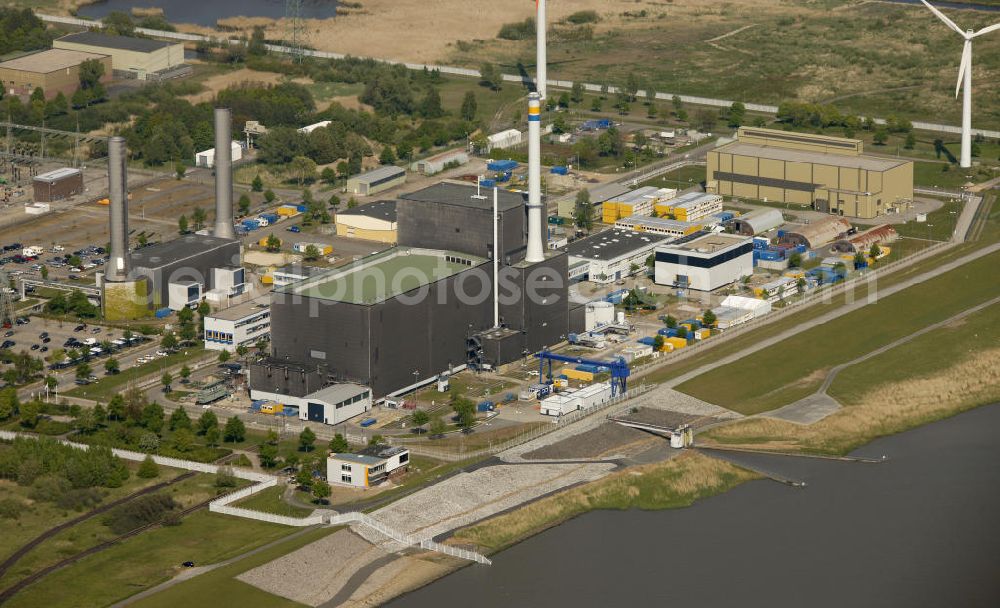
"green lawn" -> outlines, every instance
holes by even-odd
[[[973,170],[967,173],[956,166],[945,162],[929,161],[914,161],[914,182],[915,186],[935,187],[952,190],[960,188],[970,181],[984,181],[985,176]]]
[[[911,221],[904,224],[894,224],[897,233],[903,236],[940,241],[945,241],[950,239],[957,223],[958,218],[963,208],[963,203],[949,201],[944,202],[943,206],[937,210],[927,214],[927,221],[922,223]]]
[[[98,544],[114,538],[118,535],[103,525],[103,514],[60,532],[36,547],[17,562],[15,566],[0,579],[0,588],[6,588],[30,574]],[[159,491],[171,495],[184,509],[215,496],[217,491],[214,485],[214,475],[203,474],[192,477]],[[175,477],[184,472],[171,469],[161,468],[160,477],[152,480],[146,480],[132,477],[131,491]],[[44,514],[46,505],[42,503],[37,506],[38,512],[35,506],[25,510],[37,516]],[[41,522],[41,528],[36,534],[53,526],[53,521]]]
[[[153,374],[159,375],[168,368],[187,362],[191,362],[203,355],[206,351],[202,345],[185,348],[181,351],[147,363],[127,369],[113,376],[105,376],[90,385],[79,386],[64,393],[66,396],[86,398],[101,401],[107,401],[120,392],[131,382]],[[102,369],[103,364],[99,359],[96,364],[92,364],[95,370]]]
[[[706,166],[698,165],[687,166],[640,183],[637,187],[644,187],[648,186],[676,188],[682,190],[700,184],[706,180]]]
[[[219,515],[202,510],[185,518],[179,526],[161,527],[139,535],[111,548],[83,559],[69,567],[58,571],[24,590],[9,601],[8,605],[14,607],[48,606],[52,608],[108,605],[168,579],[180,572],[184,561],[191,560],[200,565],[215,563],[245,552],[292,533],[296,529],[274,524]],[[203,601],[194,605],[204,605]]]
[[[291,505],[285,502],[281,498],[287,486],[279,485],[258,492],[250,497],[239,502],[235,506],[290,517],[305,517],[311,514],[313,510]]]
[[[994,253],[946,274],[909,288],[856,311],[794,336],[773,347],[736,362],[712,370],[680,385],[681,391],[745,414],[753,414],[777,408],[810,394],[818,388],[830,367],[850,360],[926,326],[944,319],[1000,293],[1000,285],[995,279],[1000,253]]]
[[[335,97],[346,97],[359,95],[364,89],[364,84],[358,83],[315,82],[306,86],[313,96],[318,105]]]
[[[235,579],[237,575],[269,562],[338,531],[341,528],[316,528],[307,530],[301,534],[233,563],[211,571],[164,590],[150,597],[138,601],[133,604],[137,608],[175,608],[179,606],[196,606],[210,604],[225,606],[238,606],[242,608],[286,608],[303,606],[298,603],[268,593]]]
[[[971,353],[997,347],[1000,342],[1000,305],[995,304],[956,323],[926,334],[863,363],[849,367],[840,372],[830,388],[830,394],[844,405],[851,405],[860,401],[867,391],[873,386],[929,376],[939,372],[945,362],[962,360]]]

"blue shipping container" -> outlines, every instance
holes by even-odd
[[[296,210],[299,212],[305,212],[307,211],[307,207],[308,206],[304,205],[299,204],[301,205],[296,205]]]
[[[156,310],[154,314],[156,318],[161,319],[165,318],[170,316],[172,312],[170,308],[162,308],[157,310]]]
[[[676,337],[679,331],[675,328],[665,328],[664,329],[660,329],[657,333],[662,336],[667,337]]]
[[[638,343],[650,346],[654,346],[655,344],[655,338],[651,337],[645,337],[637,340]]]
[[[555,166],[550,169],[551,174],[564,175],[568,175],[568,168],[564,166]]]
[[[377,422],[377,420],[373,418],[366,418],[359,423],[359,426],[363,428],[367,428],[367,427],[371,426]]]
[[[500,172],[511,171],[517,168],[518,164],[516,161],[510,160],[495,160],[497,161],[492,161],[487,164],[487,170],[491,171]]]
[[[482,179],[479,184],[483,187],[487,188],[491,188],[495,186],[497,182],[493,179]]]
[[[492,411],[496,408],[492,401],[484,401],[477,404],[477,411],[482,412]]]
[[[263,213],[259,217],[266,219],[270,223],[274,223],[278,221],[280,216],[275,213]]]

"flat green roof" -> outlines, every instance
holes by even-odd
[[[486,258],[448,251],[402,248],[397,247],[356,261],[346,266],[326,272],[314,277],[275,289],[279,292],[313,298],[356,304],[374,304],[457,274],[486,262]]]

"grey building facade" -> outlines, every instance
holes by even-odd
[[[239,266],[241,262],[240,252],[241,246],[239,241],[203,235],[186,235],[174,240],[136,250],[130,254],[132,269],[131,278],[147,277],[147,294],[152,307],[157,308],[166,306],[168,302],[168,283],[182,281],[195,281],[203,285],[206,291],[215,287],[212,283],[212,269],[230,266]]]

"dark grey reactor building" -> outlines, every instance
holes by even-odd
[[[331,271],[275,289],[272,298],[272,360],[261,365],[292,364],[318,369],[314,377],[325,377],[330,382],[353,382],[369,386],[376,398],[397,392],[459,365],[500,365],[565,339],[568,332],[567,256],[562,252],[548,251],[545,260],[534,265],[523,262],[527,236],[525,200],[518,193],[500,192],[498,239],[502,246],[496,292],[493,277],[493,192],[466,184],[444,182],[401,197],[397,204],[399,246]],[[494,293],[498,295],[498,325],[494,319]],[[294,382],[286,387],[294,397],[296,389]]]
[[[167,305],[168,284],[183,281],[195,281],[204,286],[206,291],[215,287],[212,283],[213,277],[212,269],[241,265],[240,241],[212,236],[190,234],[173,240],[132,251],[130,255],[132,270],[132,278],[146,277],[149,301],[152,307],[159,308]]]

